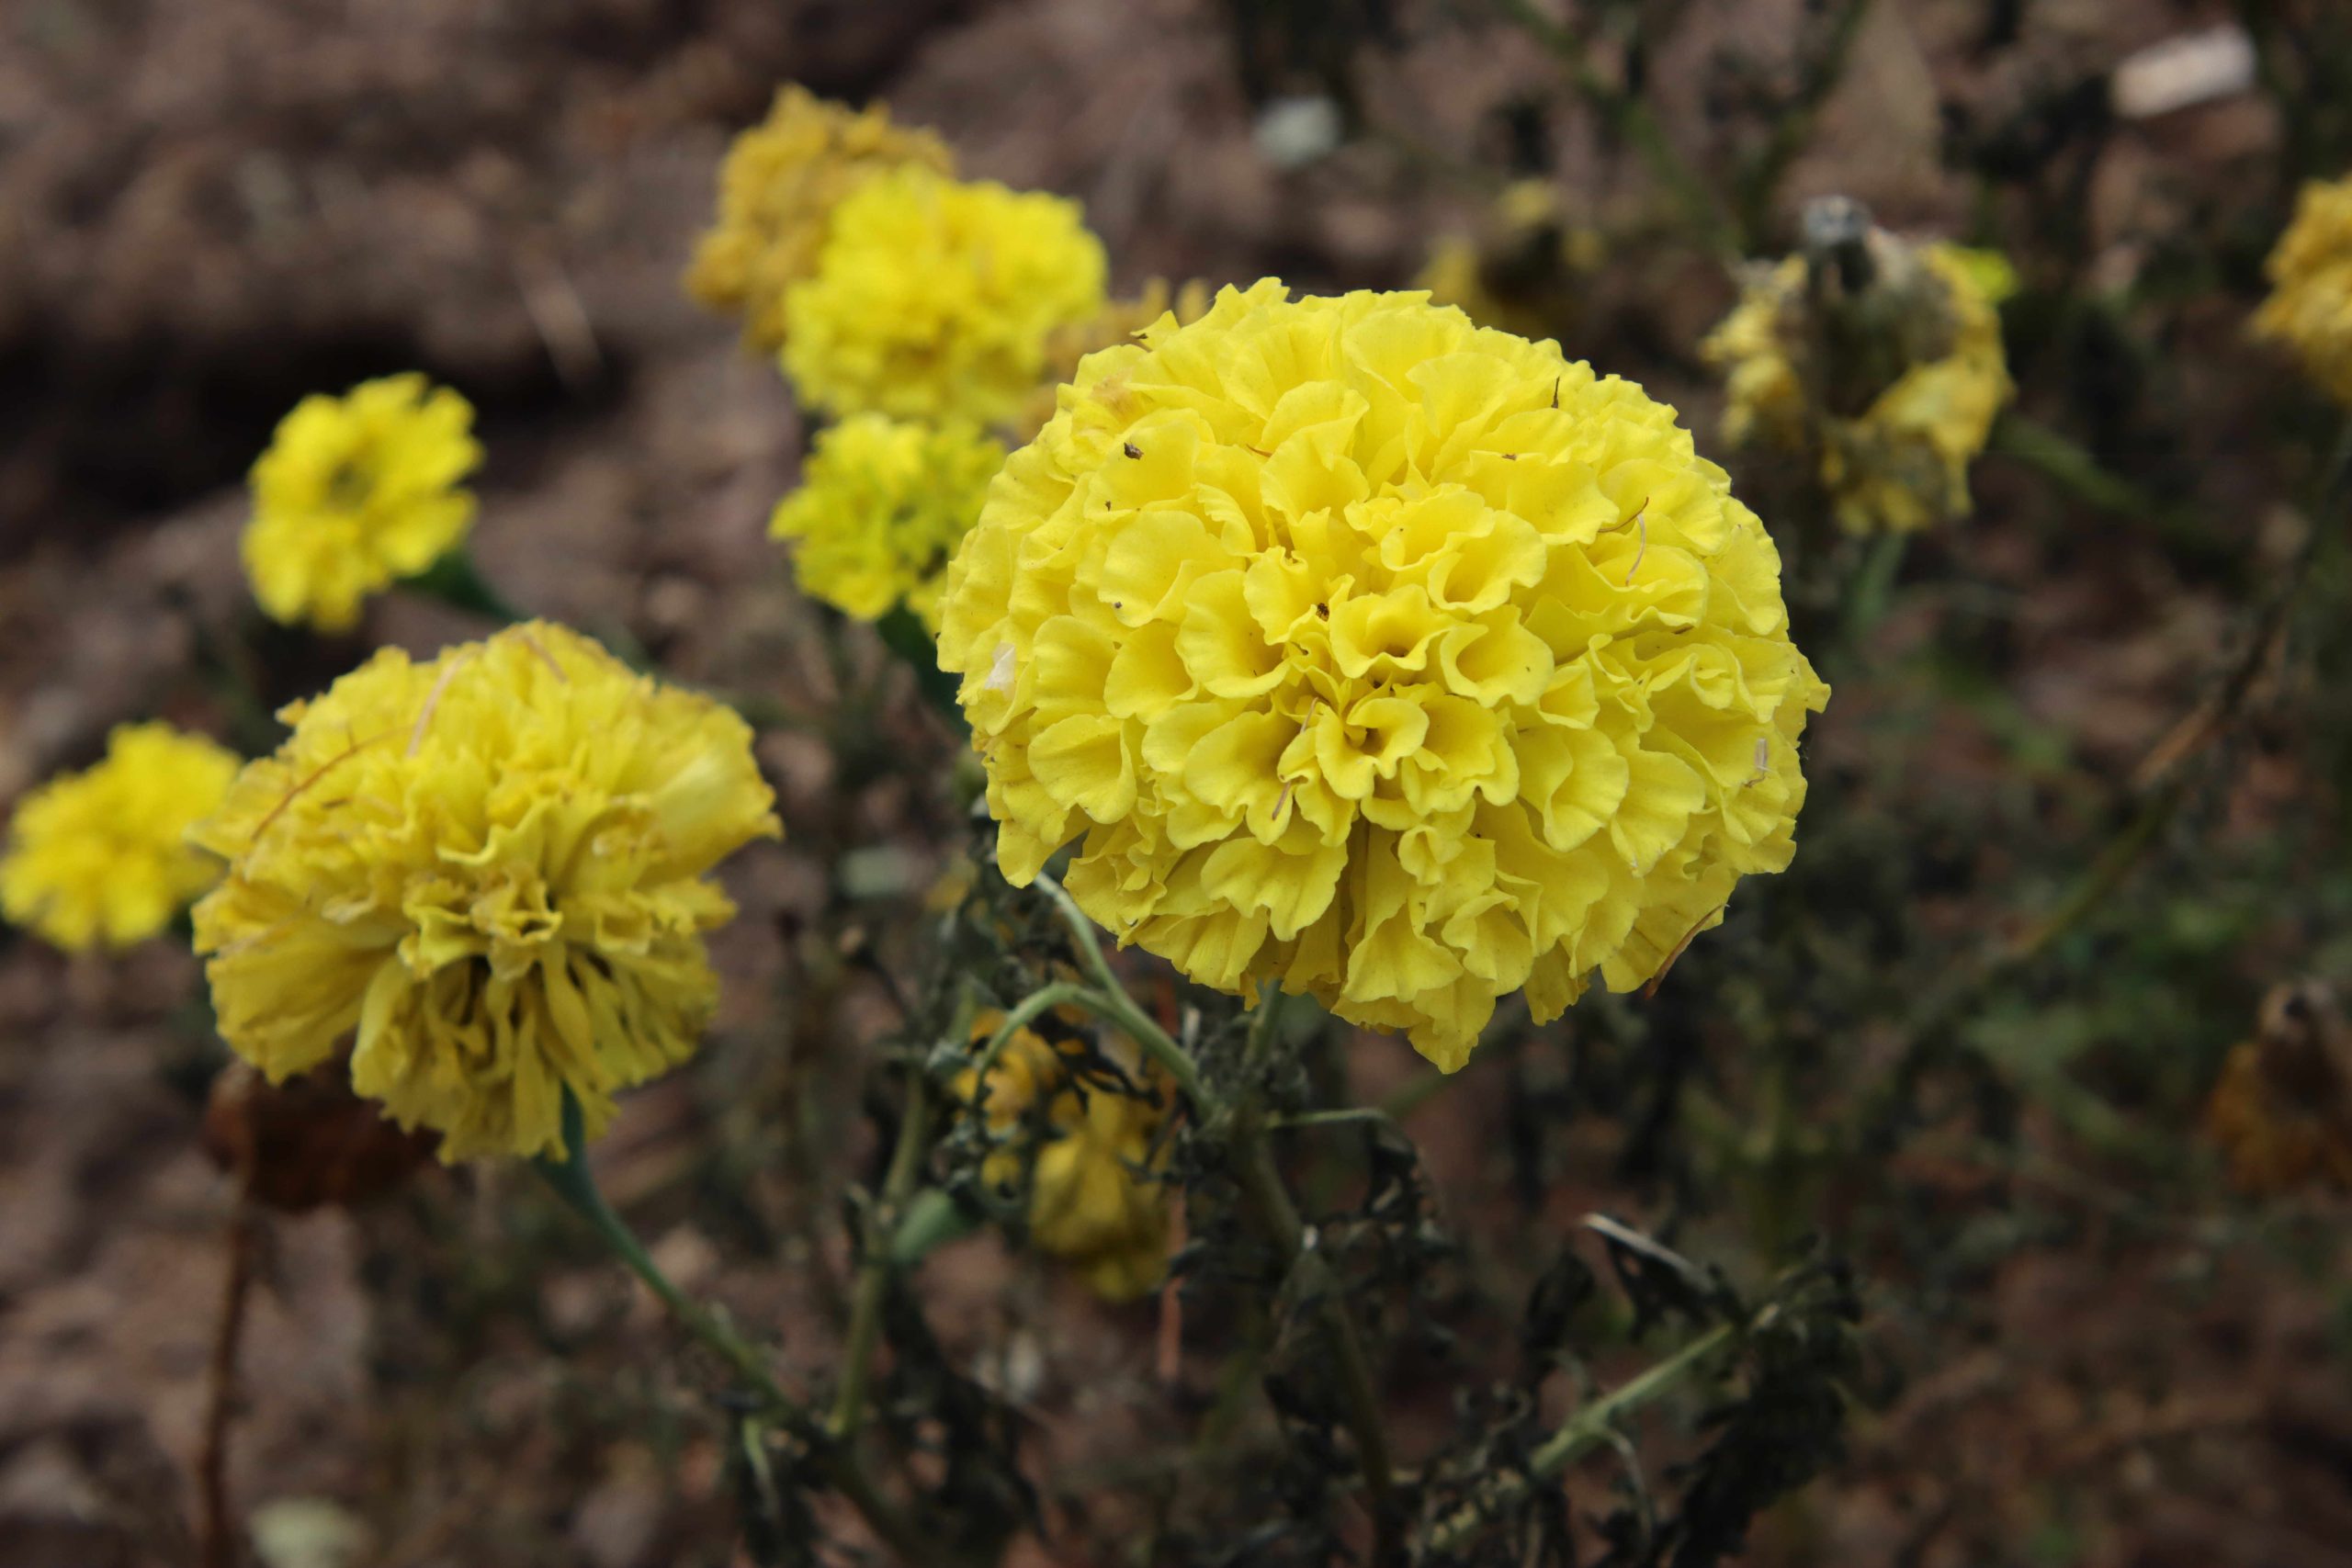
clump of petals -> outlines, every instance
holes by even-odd
[[[956,182],[927,168],[910,165],[869,179],[839,205],[813,275],[788,288],[784,310],[792,328],[783,352],[784,368],[805,402],[834,417],[872,411],[900,418],[991,425],[1013,419],[1042,377],[1050,337],[1058,328],[1091,318],[1102,306],[1105,264],[1102,244],[1083,225],[1077,203],[1042,193],[1017,193],[997,184]]]
[[[110,734],[105,758],[89,769],[55,777],[24,797],[13,814],[5,857],[0,859],[0,904],[9,920],[66,951],[127,947],[161,932],[178,911],[219,879],[220,863],[186,841],[189,827],[219,806],[240,765],[235,754],[205,737],[179,732],[164,723],[119,726]]]
[[[611,1120],[614,1090],[652,1077],[691,1055],[717,999],[704,934],[732,918],[733,907],[707,874],[743,842],[780,831],[741,718],[712,701],[633,672],[592,640],[550,623],[528,623],[421,662],[392,648],[280,716],[293,732],[276,753],[248,765],[195,840],[230,862],[228,878],[196,908],[196,928],[223,1039],[277,1082],[347,1052],[351,1084],[403,1125],[438,1131],[445,1161],[495,1154],[560,1155],[563,1099],[576,1098],[592,1135]]]
[[[880,105],[859,109],[819,98],[795,85],[779,90],[767,118],[736,137],[722,165],[716,223],[701,239],[684,282],[689,295],[712,310],[741,317],[745,342],[766,353],[779,350],[787,336],[786,290],[813,273],[839,202],[876,174],[912,165],[952,175],[953,154],[933,134],[922,130],[896,126]]]
[[[1796,742],[1827,693],[1789,638],[1772,541],[1666,409],[1634,386],[1410,293],[1296,299],[1269,280],[1220,294],[1206,317],[1090,356],[1044,433],[1010,459],[950,571],[938,642],[986,764],[1001,865],[1018,886],[1074,840],[1066,886],[1092,918],[1204,984],[1239,993],[1276,981],[1365,1026],[1399,1029],[1441,1066],[1459,1066],[1501,998],[1523,988],[1538,1020],[1556,1016],[1597,973],[1616,989],[1644,983],[1722,911],[1739,876],[1785,865],[1804,790]]]
[[[1030,1028],[1016,1029],[989,1065],[983,1091],[978,1072],[967,1071],[956,1085],[958,1097],[983,1117],[993,1147],[981,1165],[981,1179],[1002,1191],[1017,1193],[1027,1172],[1029,1236],[1041,1249],[1071,1264],[1097,1294],[1114,1301],[1134,1299],[1158,1285],[1164,1269],[1170,1230],[1170,1198],[1165,1183],[1166,1148],[1159,1135],[1170,1089],[1126,1042],[1116,1076],[1080,1076],[1081,1045],[1057,1048]],[[1003,1017],[991,1011],[976,1019],[973,1040],[991,1037]]]
[[[2266,270],[2273,287],[2254,320],[2256,335],[2285,345],[2297,356],[2308,375],[2338,401],[2352,407],[2352,175],[2333,182],[2310,182],[2301,191],[2294,217],[2267,261]]]
[[[771,520],[771,536],[795,542],[795,577],[804,591],[862,620],[874,621],[902,603],[933,628],[946,563],[978,514],[989,484],[1005,458],[1003,445],[966,423],[935,427],[862,413],[821,431],[804,468],[801,485],[777,506]]]
[[[407,373],[362,383],[339,398],[314,393],[286,416],[249,476],[254,509],[243,538],[243,557],[256,600],[272,619],[338,633],[355,626],[364,600],[399,580],[420,573],[462,542],[475,515],[475,498],[460,484],[482,456],[471,434],[473,410],[461,394],[430,385],[421,374]]]

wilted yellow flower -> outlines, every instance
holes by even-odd
[[[1062,844],[1081,838],[1066,886],[1097,921],[1228,992],[1275,979],[1361,1024],[1402,1029],[1439,1066],[1458,1067],[1501,997],[1524,986],[1539,1021],[1560,1013],[1596,970],[1617,989],[1642,983],[1721,911],[1740,874],[1784,866],[1804,791],[1795,742],[1827,693],[1789,639],[1773,543],[1665,408],[1627,383],[1406,293],[1296,299],[1269,280],[1221,294],[1204,320],[1091,356],[1044,434],[1012,457],[950,570],[939,644],[983,753],[1006,876],[1026,885]]]
[[[944,569],[957,544],[977,518],[989,484],[1004,461],[1004,446],[967,423],[937,427],[861,413],[820,433],[797,488],[776,507],[770,525],[771,536],[798,541],[794,555],[796,577],[804,591],[861,619],[875,620],[903,602],[929,626],[934,627]]]
[[[0,859],[0,903],[8,919],[67,951],[128,946],[161,931],[179,909],[218,880],[220,863],[187,842],[188,828],[219,806],[240,765],[236,755],[205,737],[181,733],[166,724],[153,722],[115,728],[103,760],[87,770],[58,776],[27,795],[13,813],[5,859]]]
[[[1153,277],[1135,297],[1109,299],[1091,319],[1057,327],[1047,340],[1045,371],[1012,425],[1019,441],[1032,440],[1057,411],[1059,389],[1075,377],[1079,366],[1087,355],[1131,340],[1167,313],[1185,325],[1205,314],[1210,301],[1210,288],[1201,279],[1187,280],[1171,293],[1166,280]]]
[[[362,601],[399,579],[423,571],[463,539],[474,517],[475,501],[459,482],[480,462],[481,449],[470,434],[472,408],[461,395],[447,388],[432,388],[422,374],[408,373],[362,383],[340,398],[311,394],[287,415],[250,474],[254,509],[243,538],[243,559],[257,602],[280,623],[308,622],[325,631],[345,631],[356,623]]]
[[[1098,1294],[1112,1300],[1129,1300],[1154,1288],[1163,1273],[1170,1228],[1168,1194],[1161,1179],[1166,1152],[1156,1144],[1168,1100],[1168,1086],[1129,1045],[1117,1064],[1130,1081],[1124,1089],[1090,1081],[1082,1085],[1073,1066],[1079,1049],[1058,1050],[1028,1028],[1015,1031],[989,1067],[985,1096],[978,1095],[978,1074],[966,1071],[956,1089],[967,1104],[978,1102],[996,1146],[982,1164],[981,1179],[1003,1190],[1016,1191],[1024,1168],[1030,1176],[1028,1233],[1040,1248],[1072,1264]],[[987,1040],[1002,1021],[1001,1014],[983,1013],[975,1022],[973,1040]]]
[[[1555,186],[1547,180],[1530,178],[1513,182],[1500,194],[1477,237],[1452,233],[1439,238],[1414,286],[1429,292],[1434,303],[1458,306],[1476,322],[1534,339],[1558,335],[1575,316],[1587,277],[1601,261],[1601,241],[1596,231],[1568,223]]]
[[[2206,1128],[2225,1156],[2233,1182],[2244,1191],[2272,1197],[2315,1185],[2352,1190],[2352,1034],[2332,988],[2323,982],[2306,981],[2277,986],[2261,1003],[2256,1035],[2230,1051],[2207,1104]]]
[[[1726,375],[1725,436],[1736,446],[1758,437],[1792,451],[1815,452],[1840,527],[1850,533],[1908,532],[1968,514],[1967,466],[1984,450],[1996,417],[2011,394],[1996,307],[2015,279],[1999,255],[1941,243],[1914,250],[1875,231],[1871,240],[1882,277],[1868,306],[1851,310],[1838,353],[1860,336],[1868,366],[1831,365],[1822,306],[1808,291],[1808,260],[1800,254],[1754,276],[1736,308],[1706,340],[1702,352]]]
[[[959,183],[925,168],[909,166],[871,178],[839,205],[815,274],[788,289],[785,310],[793,328],[783,353],[784,367],[803,400],[836,416],[869,410],[905,418],[993,424],[1014,417],[1044,371],[1048,339],[1057,328],[1091,318],[1102,308],[1105,268],[1102,244],[1083,226],[1078,204],[1047,194],[1016,193],[993,183]]]
[[[952,175],[953,154],[932,132],[892,125],[886,108],[876,106],[859,110],[818,98],[795,85],[779,90],[766,120],[737,136],[722,166],[716,224],[701,240],[684,282],[691,296],[712,310],[742,316],[746,342],[773,353],[788,335],[784,299],[786,288],[813,273],[837,204],[875,174],[909,164]]]
[[[705,875],[741,843],[779,831],[742,720],[720,705],[634,673],[589,639],[558,626],[529,622],[420,663],[391,649],[281,715],[294,732],[276,754],[250,763],[195,840],[230,860],[228,879],[196,908],[196,927],[223,1038],[276,1081],[324,1062],[349,1037],[351,1083],[403,1125],[437,1130],[445,1161],[493,1154],[560,1154],[563,1093],[575,1095],[593,1134],[611,1119],[613,1090],[653,1077],[691,1055],[717,997],[702,934],[731,918],[732,904]]]
[[[2295,216],[2267,259],[2266,270],[2274,288],[2257,312],[2253,326],[2259,336],[2286,344],[2298,355],[2306,372],[2335,399],[2352,406],[2352,175],[2333,182],[2307,182],[2300,195]]]

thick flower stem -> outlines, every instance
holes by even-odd
[[[909,1073],[908,1099],[883,1190],[865,1218],[859,1268],[839,1388],[829,1426],[836,1439],[852,1441],[864,1414],[872,1361],[879,1332],[882,1309],[894,1267],[894,1238],[931,1145],[931,1118],[927,1077],[919,1066]]]
[[[506,625],[528,620],[481,574],[469,551],[461,545],[437,559],[423,572],[409,580],[408,586],[458,610]]]
[[[806,1407],[777,1382],[762,1355],[714,1314],[676,1289],[601,1192],[587,1164],[584,1126],[578,1102],[567,1093],[563,1116],[565,1158],[537,1158],[533,1163],[551,1189],[592,1227],[607,1247],[662,1302],[678,1324],[722,1359],[755,1392],[776,1421],[810,1438],[809,1456],[827,1480],[857,1511],[876,1535],[905,1562],[923,1568],[961,1560],[908,1518],[876,1489],[851,1454],[839,1445],[819,1438],[817,1426]]]
[[[1428,1545],[1438,1551],[1453,1550],[1472,1536],[1495,1512],[1521,1499],[1537,1483],[1550,1479],[1589,1450],[1609,1442],[1618,1419],[1652,1403],[1741,1331],[1741,1325],[1724,1324],[1705,1333],[1605,1396],[1582,1405],[1531,1454],[1525,1469],[1506,1473],[1469,1504],[1437,1524],[1430,1534]]]

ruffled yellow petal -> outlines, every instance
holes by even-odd
[[[329,1060],[349,1039],[352,1084],[405,1126],[437,1130],[444,1158],[560,1153],[563,1093],[578,1099],[592,1133],[611,1119],[613,1091],[656,1075],[692,1054],[717,994],[703,940],[733,908],[705,876],[743,841],[779,831],[741,718],[708,700],[635,674],[590,640],[557,626],[532,622],[420,664],[390,649],[283,716],[294,732],[276,754],[247,765],[193,840],[231,863],[227,880],[196,908],[196,928],[223,1039],[276,1080]]]

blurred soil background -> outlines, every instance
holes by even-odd
[[[1674,402],[1713,453],[1721,400],[1695,354],[1734,284],[1507,6],[1368,0],[16,0],[0,10],[0,802],[98,751],[109,725],[153,712],[257,749],[272,739],[238,682],[276,704],[319,687],[383,641],[430,650],[478,626],[397,592],[342,643],[258,628],[237,567],[243,469],[300,395],[413,367],[473,398],[486,450],[477,558],[513,601],[650,650],[672,673],[816,716],[762,740],[788,835],[731,863],[743,917],[718,938],[726,1010],[695,1066],[630,1098],[599,1167],[674,1275],[820,1371],[842,1280],[838,1189],[873,1161],[859,1053],[893,1018],[866,955],[902,964],[920,950],[919,899],[967,841],[943,788],[953,749],[870,637],[835,633],[795,592],[764,522],[793,477],[800,431],[782,380],[678,288],[728,141],[787,79],[937,129],[971,174],[1081,197],[1124,288],[1155,276],[1401,288],[1435,234],[1476,224],[1536,105],[1565,204],[1624,240],[1603,252],[1564,346]],[[1978,517],[1925,542],[1808,746],[1878,832],[1808,886],[1903,870],[1917,924],[1954,939],[2015,923],[2105,834],[2131,773],[2211,688],[2295,537],[2321,427],[2311,398],[2243,334],[2262,252],[2288,210],[2281,116],[2253,90],[2145,121],[2068,120],[2133,51],[2228,19],[2227,8],[2156,0],[1887,0],[1868,8],[1757,233],[1784,248],[1804,197],[1857,195],[1890,227],[2004,242],[2047,310],[2010,314],[2021,405],[2163,503],[2162,517],[2107,515],[1997,452],[1977,467]],[[1884,1157],[1867,1201],[1905,1207],[1907,1240],[1857,1243],[1872,1347],[1845,1465],[1759,1522],[1756,1563],[2352,1564],[2352,1312],[2335,1197],[2236,1198],[2200,1128],[2203,1096],[2268,987],[2309,971],[2352,977],[2335,762],[2260,708],[2188,849],[2164,852],[2026,1011],[1987,1022],[2026,1091],[1996,1160],[1973,1135],[1916,1137]],[[699,1364],[519,1168],[427,1172],[381,1202],[272,1222],[263,1236],[229,1482],[271,1567],[728,1563],[734,1515]],[[186,1563],[232,1190],[199,1137],[215,1068],[194,961],[168,942],[81,964],[17,937],[0,950],[0,1560],[31,1568]],[[1103,1561],[1066,1499],[1170,1429],[1157,1301],[1117,1309],[981,1237],[928,1266],[931,1320],[954,1355],[1026,1408],[1056,1534],[1024,1561]],[[1450,1223],[1508,1279],[1597,1207],[1655,1224],[1687,1203],[1623,1156],[1641,1130],[1585,1055],[1593,1009],[1456,1082],[1409,1118]],[[1651,20],[1643,90],[1673,145],[1704,169],[1752,157],[1820,19],[1799,0],[1686,0]],[[1339,148],[1285,167],[1261,130],[1270,99],[1335,96],[1356,122]],[[1447,1430],[1445,1380],[1394,1385],[1407,1453]],[[1697,1213],[1678,1244],[1736,1269],[1753,1216]],[[1348,1059],[1359,1097],[1414,1076],[1402,1043],[1364,1038]],[[1667,989],[1702,1015],[1735,946],[1695,948]],[[1739,1082],[1737,1021],[1706,1030],[1702,1077]],[[1809,1188],[1816,1224],[1863,1199]]]

